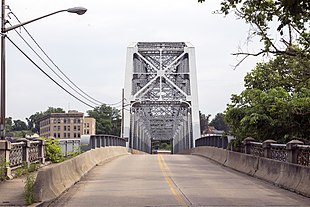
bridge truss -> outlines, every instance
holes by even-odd
[[[131,108],[124,113],[124,136],[129,138],[128,147],[147,152],[151,152],[152,141],[159,140],[170,140],[173,147],[173,153],[194,147],[195,139],[200,138],[200,130],[198,100],[196,68],[195,63],[195,53],[194,48],[190,43],[178,42],[140,42],[130,45],[127,49],[127,56],[125,80],[125,99]]]

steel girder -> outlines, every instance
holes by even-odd
[[[174,152],[194,147],[194,140],[200,137],[199,109],[198,108],[197,83],[194,48],[189,43],[179,42],[137,42],[128,47],[127,54],[125,85],[125,98],[131,108],[125,113],[124,120],[124,135],[130,139],[129,146],[136,149],[150,152],[151,140],[172,140]]]

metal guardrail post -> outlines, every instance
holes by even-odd
[[[226,136],[222,138],[222,148],[225,149],[227,148],[228,144],[228,137]]]
[[[303,145],[304,143],[298,140],[290,140],[292,141],[288,142],[286,146],[288,158],[288,162],[291,163],[297,164],[298,160],[297,161],[298,150],[298,146],[296,145]]]

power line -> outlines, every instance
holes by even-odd
[[[15,30],[16,32],[19,36],[27,45],[37,56],[54,74],[64,82],[64,83],[78,94],[90,102],[96,105],[97,105],[97,103],[89,99],[80,93],[74,88],[69,84],[54,70],[53,69],[34,49],[24,38],[24,37]],[[10,23],[9,24],[12,26]]]
[[[48,59],[57,69],[66,79],[80,91],[88,97],[93,100],[99,103],[94,103],[97,104],[103,104],[102,102],[97,100],[86,93],[80,88],[65,74],[55,63],[47,54],[43,49],[33,37],[25,27],[26,26],[22,26],[22,27],[33,41],[41,51]],[[9,7],[10,12],[16,19],[20,24],[21,22],[18,18],[12,11]],[[95,102],[90,101],[93,103]]]
[[[95,107],[89,104],[77,97],[69,91],[62,86],[50,76],[39,66],[20,48],[7,36],[6,37],[20,52],[32,63],[43,73],[51,80],[62,89],[70,95],[79,101],[88,106],[92,108],[96,108]]]

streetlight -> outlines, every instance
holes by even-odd
[[[5,58],[5,41],[6,33],[17,28],[33,22],[44,18],[58,13],[63,12],[75,13],[79,15],[83,15],[87,10],[86,8],[80,7],[75,7],[63,10],[61,10],[42,16],[29,21],[24,22],[10,27],[5,28],[6,21],[5,16],[5,0],[0,0],[2,1],[1,6],[1,80],[1,85],[0,96],[1,100],[0,105],[1,103],[0,112],[0,135],[1,139],[5,139],[5,114],[6,116],[5,107],[6,98],[5,91],[5,73],[6,69]]]

